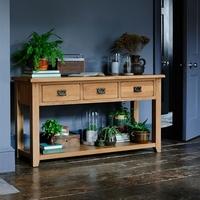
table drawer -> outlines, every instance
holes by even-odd
[[[93,83],[89,84],[84,84],[83,87],[83,98],[86,100],[90,100],[95,99],[93,100],[100,99],[106,99],[117,98],[118,96],[118,84],[116,83]]]
[[[61,85],[43,85],[42,88],[41,92],[42,102],[59,102],[75,100],[80,100],[80,85],[78,84],[71,84],[67,85],[63,84],[64,85],[60,84]]]
[[[121,85],[121,96],[122,98],[126,98],[143,97],[150,97],[154,95],[154,90],[153,81],[138,81],[133,82],[129,81],[130,82],[122,82]]]

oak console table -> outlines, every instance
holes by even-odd
[[[154,148],[157,152],[161,152],[161,129],[160,125],[161,109],[161,80],[165,75],[138,75],[136,76],[116,76],[94,77],[73,77],[51,78],[39,78],[17,77],[14,78],[15,84],[15,94],[16,98],[15,102],[16,114],[16,124],[17,146],[18,156],[24,156],[30,159],[33,167],[39,166],[40,160],[81,156],[107,153],[133,150],[137,149]],[[138,102],[141,100],[152,100],[152,141],[146,144],[122,143],[117,144],[115,147],[99,147],[82,145],[78,148],[76,147],[69,149],[63,153],[51,154],[44,155],[40,153],[40,107],[43,106],[69,105],[76,104],[86,104],[108,102],[115,102],[132,101],[131,105],[134,106],[134,116],[137,121],[139,117],[139,107]],[[29,106],[30,110],[30,150],[28,151],[24,149],[23,133],[24,135],[23,126],[23,106]]]

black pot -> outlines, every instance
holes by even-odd
[[[101,139],[99,139],[95,142],[95,146],[102,147],[105,145],[105,141]]]
[[[111,136],[113,137],[107,137],[105,140],[105,145],[108,146],[115,146],[117,140],[115,135]]]
[[[138,55],[131,55],[131,65],[132,71],[134,74],[135,75],[142,75],[144,72],[144,67],[146,63],[145,59],[139,57],[141,56]]]
[[[132,64],[132,68],[134,75],[142,75],[144,72],[144,66],[142,65],[138,65],[134,64],[133,66]]]

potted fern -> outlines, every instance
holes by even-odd
[[[42,136],[44,136],[48,144],[54,144],[56,139],[55,136],[56,135],[60,135],[62,131],[62,127],[61,123],[60,125],[58,121],[53,119],[49,119],[48,121],[47,119],[45,123],[43,123],[42,128]]]
[[[54,68],[56,67],[56,63],[57,59],[61,59],[62,62],[63,60],[63,55],[64,55],[60,47],[60,46],[63,42],[61,38],[53,32],[54,30],[55,29],[51,29],[51,30],[45,33],[41,34],[34,32],[28,37],[26,42],[23,45],[21,49],[16,51],[12,56],[12,58],[13,62],[17,65],[22,65],[24,66],[31,65],[32,69],[37,71],[38,70],[45,70],[48,68],[48,64],[49,64]]]
[[[142,143],[148,143],[149,139],[149,135],[150,131],[146,124],[147,120],[146,118],[146,120],[142,122],[138,122],[134,121],[132,123],[128,123],[127,125],[130,133],[130,140],[131,142]]]

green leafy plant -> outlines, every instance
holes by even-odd
[[[44,137],[49,138],[56,135],[57,134],[61,134],[62,129],[62,125],[60,125],[58,121],[53,119],[50,119],[46,121],[42,126],[43,136],[46,136]]]
[[[57,35],[53,32],[54,30],[55,29],[51,29],[51,30],[47,32],[42,34],[38,34],[37,32],[33,32],[28,38],[28,41],[24,43],[21,49],[16,51],[13,55],[12,58],[13,62],[18,65],[20,64],[25,65],[33,65],[34,70],[38,70],[40,59],[45,58],[48,60],[49,64],[51,64],[53,69],[54,67],[55,69],[57,59],[60,58],[63,62],[63,55],[64,55],[61,49],[60,48],[60,44],[62,44],[63,40]],[[53,40],[52,37],[57,38]]]
[[[111,51],[114,52],[120,52],[120,53],[132,55],[135,54],[143,49],[145,45],[149,43],[150,39],[147,37],[142,35],[132,34],[124,33],[116,40],[111,48]]]
[[[116,126],[109,126],[105,127],[101,130],[100,137],[104,139],[105,140],[114,136],[115,136],[120,133]]]
[[[138,122],[134,121],[132,123],[128,123],[127,125],[130,132],[134,131],[145,132],[150,132],[150,131],[146,124],[147,120],[146,118],[146,120],[142,122]]]
[[[126,107],[121,106],[120,108],[119,108],[115,111],[110,113],[109,116],[109,123],[110,123],[109,125],[113,126],[113,125],[118,127],[119,131],[124,132],[126,128],[126,124],[130,121],[131,115],[130,117],[130,113]]]

